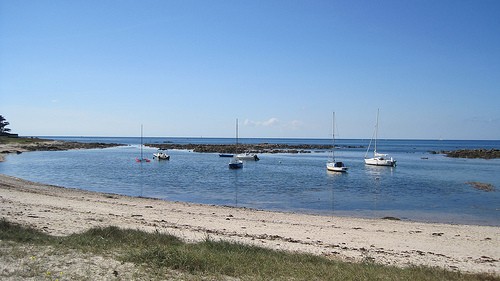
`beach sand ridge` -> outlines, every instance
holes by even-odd
[[[0,217],[41,230],[52,235],[66,235],[85,231],[93,227],[113,226],[172,234],[190,242],[200,241],[208,237],[215,240],[220,239],[280,250],[304,252],[347,261],[371,261],[382,264],[401,266],[416,265],[434,266],[467,272],[485,272],[500,275],[500,228],[491,226],[459,225],[425,223],[376,219],[366,219],[265,211],[242,208],[196,204],[100,193],[40,184],[0,174]]]

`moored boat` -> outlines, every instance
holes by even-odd
[[[140,142],[141,140],[140,149],[140,158],[136,158],[135,160],[140,163],[143,162],[149,162],[151,161],[147,158],[144,158],[143,155],[143,126],[141,123],[141,137]]]
[[[347,168],[343,162],[330,161],[332,162],[327,162],[327,164],[326,166],[328,171],[337,172],[347,172],[348,168],[348,166]]]
[[[326,167],[328,171],[345,173],[348,169],[343,162],[337,161],[336,162],[334,150],[335,150],[335,112],[333,112],[332,125],[332,145],[331,156],[326,165]]]
[[[168,160],[170,159],[170,155],[169,155],[164,152],[160,151],[158,152],[153,154],[153,158],[157,160]]]
[[[234,157],[234,155],[233,154],[229,154],[221,153],[220,152],[219,157],[228,157],[226,158]]]
[[[231,160],[228,165],[230,169],[239,169],[243,168],[243,161],[238,158],[237,156],[233,156]],[[238,150],[238,119],[236,119],[236,154]]]
[[[243,154],[238,154],[236,157],[241,160],[249,160],[258,161],[260,160],[258,156],[256,154],[252,153],[241,153]]]
[[[396,166],[396,160],[395,160],[391,157],[389,158],[387,154],[382,154],[375,152],[374,155],[374,157],[370,158],[365,158],[364,160],[366,165],[385,166],[389,166],[393,167]]]
[[[237,157],[233,157],[229,163],[229,165],[228,163],[230,169],[238,169],[243,168],[243,161],[238,159]]]
[[[379,112],[379,110],[377,110],[377,117],[374,135],[375,136],[371,139],[374,140],[374,152],[373,157],[369,158],[367,156],[371,146],[371,140],[366,152],[364,161],[366,165],[383,166],[388,166],[392,167],[396,166],[396,160],[395,160],[391,157],[390,157],[386,154],[378,153],[377,150],[378,128]]]

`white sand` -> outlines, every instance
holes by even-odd
[[[77,232],[81,232],[96,226],[114,226],[151,231],[158,231],[175,235],[190,241],[199,241],[208,237],[215,239],[222,239],[257,245],[274,249],[305,252],[350,261],[372,260],[377,263],[401,266],[414,265],[436,266],[448,269],[469,272],[486,272],[500,275],[500,227],[436,224],[371,219],[362,219],[275,212],[175,202],[90,192],[35,183],[0,174],[0,216],[8,220],[31,226],[54,235],[66,235]]]

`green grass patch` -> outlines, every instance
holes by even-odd
[[[17,224],[11,223],[6,220],[3,217],[0,221],[0,240],[12,241],[17,242],[24,243],[45,244],[49,244],[54,242],[54,237],[50,236],[32,228],[24,227]]]
[[[161,279],[161,273],[171,270],[187,273],[196,279],[224,279],[228,277],[234,277],[243,280],[500,280],[498,277],[486,274],[469,274],[447,271],[439,268],[417,267],[400,268],[391,266],[383,266],[369,262],[363,263],[352,263],[330,260],[319,256],[271,250],[259,247],[221,241],[214,241],[208,238],[199,243],[185,243],[174,236],[157,232],[151,233],[142,232],[137,230],[125,230],[115,227],[95,228],[83,233],[60,237],[49,236],[38,231],[0,220],[0,240],[8,240],[17,242],[51,246],[61,250],[66,250],[70,249],[93,254],[112,256],[123,262],[129,262],[150,269],[157,274],[157,278]]]
[[[150,233],[130,229],[128,230],[121,229],[117,227],[111,226],[110,227],[100,228],[93,228],[83,233],[70,235],[61,239],[61,244],[68,247],[85,251],[97,253],[105,252],[109,249],[116,249],[121,251],[125,251],[131,249],[144,249],[156,245],[167,245],[178,246],[184,244],[180,239],[174,236],[162,234],[158,232]]]

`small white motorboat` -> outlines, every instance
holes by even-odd
[[[170,156],[164,152],[158,152],[153,154],[153,159],[160,160],[169,160],[170,158]]]
[[[235,156],[240,160],[254,161],[258,161],[260,160],[258,156],[256,154],[252,153],[242,153]]]

